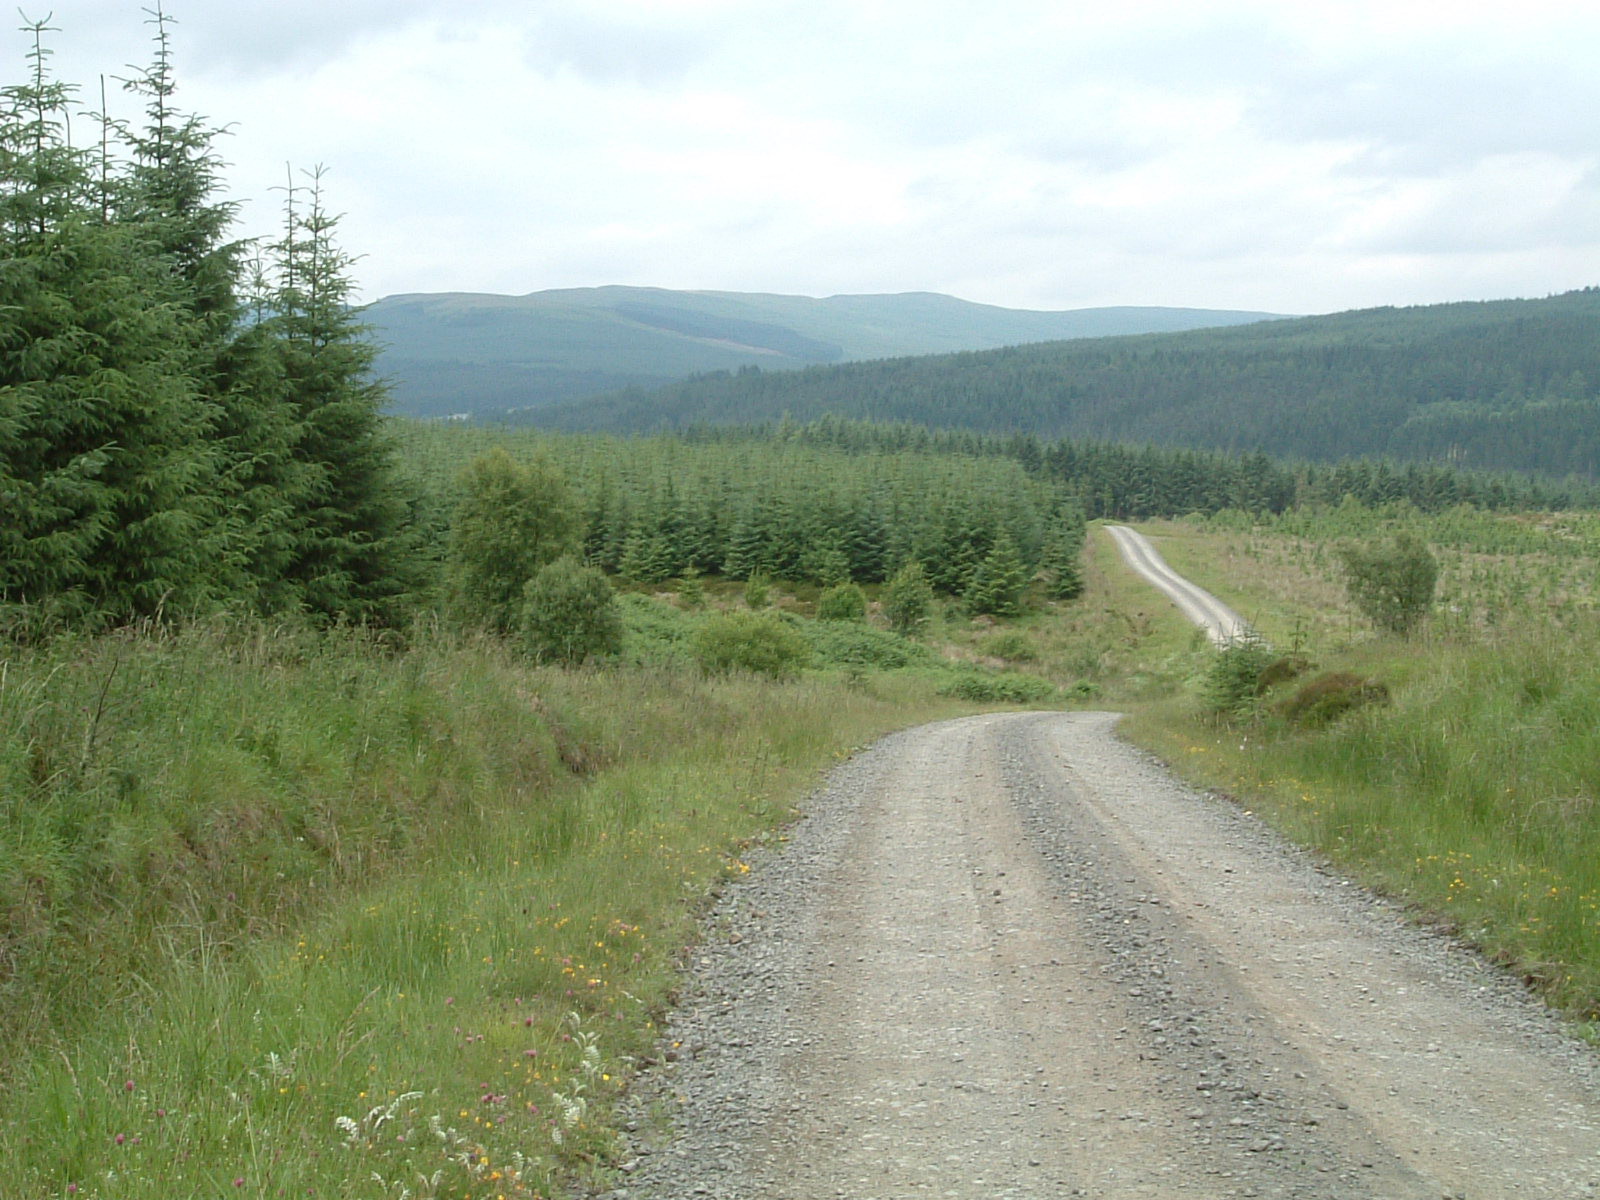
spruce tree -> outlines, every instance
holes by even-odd
[[[285,573],[310,611],[323,617],[389,623],[400,618],[419,580],[416,547],[408,529],[408,507],[394,467],[392,447],[384,432],[381,409],[388,391],[373,371],[377,350],[353,303],[352,258],[339,247],[334,237],[339,220],[324,204],[321,167],[310,172],[308,188],[287,187],[284,239],[276,246],[278,279],[269,329],[275,334],[284,387],[298,426],[293,448],[294,459],[306,470],[304,502],[294,516],[293,540]]]
[[[216,412],[196,388],[183,350],[191,334],[169,273],[136,226],[106,221],[89,160],[65,140],[71,89],[49,77],[44,23],[36,23],[29,82],[0,90],[0,229],[5,259],[0,275],[0,492],[5,502],[0,598],[11,604],[46,602],[68,617],[105,623],[208,603],[215,590],[216,458],[207,440]]]

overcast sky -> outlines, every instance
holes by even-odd
[[[221,144],[248,233],[270,227],[287,164],[324,166],[345,249],[365,255],[357,271],[364,296],[451,290],[513,293],[613,283],[808,294],[932,290],[1001,306],[1060,309],[1131,303],[1316,313],[1355,307],[1548,294],[1600,283],[1600,10],[1593,0],[1174,0],[171,0],[180,104],[234,130]],[[30,18],[53,13],[56,72],[98,106],[99,78],[148,61],[147,0],[25,0]],[[9,33],[7,81],[22,79],[26,38]]]

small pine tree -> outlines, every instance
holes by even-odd
[[[883,604],[884,613],[894,631],[904,636],[915,636],[925,628],[931,616],[934,599],[934,592],[921,562],[913,559],[900,568],[891,579],[884,591]]]
[[[1023,594],[1029,581],[1029,575],[1015,544],[1007,534],[1002,533],[995,539],[992,549],[975,570],[963,598],[970,613],[1002,616],[1014,615],[1021,611]]]
[[[523,592],[522,630],[526,646],[542,661],[573,665],[617,654],[622,645],[623,626],[614,591],[601,571],[584,565],[571,555],[564,555],[541,567],[527,584]]]

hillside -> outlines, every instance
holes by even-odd
[[[825,414],[944,427],[1201,447],[1327,461],[1359,456],[1451,462],[1471,468],[1596,475],[1600,459],[1600,288],[1540,299],[1375,309],[1191,332],[1046,343],[975,353],[700,378],[650,393],[636,391],[549,410],[532,418],[555,428],[624,430],[813,418]]]
[[[754,366],[770,369],[990,348],[1056,339],[1180,330],[1264,320],[1273,314],[1150,307],[1123,307],[1051,312],[1006,309],[928,293],[812,297],[623,287],[544,291],[519,297],[479,294],[415,294],[386,297],[364,313],[383,349],[378,368],[393,381],[395,410],[405,415],[436,416],[542,406],[628,387],[658,387],[695,375]]]

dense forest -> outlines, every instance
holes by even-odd
[[[178,107],[168,18],[157,8],[152,62],[124,86],[143,103],[142,124],[83,112],[74,88],[52,77],[47,25],[35,23],[25,82],[0,91],[0,614],[98,625],[225,606],[304,611],[326,620],[391,621],[408,590],[407,508],[383,433],[383,390],[370,376],[374,352],[350,306],[350,258],[338,246],[319,170],[292,177],[284,192],[281,236],[264,247],[230,239],[236,206],[220,197],[219,128]],[[71,130],[99,126],[91,149],[73,144]]]
[[[1448,463],[1471,468],[1595,476],[1600,461],[1600,288],[1543,299],[1377,309],[1192,332],[1042,343],[989,351],[769,372],[754,368],[707,376],[652,392],[632,391],[524,415],[547,428],[621,431],[814,419],[826,414],[978,431],[1183,446],[1328,462],[1358,457]]]

